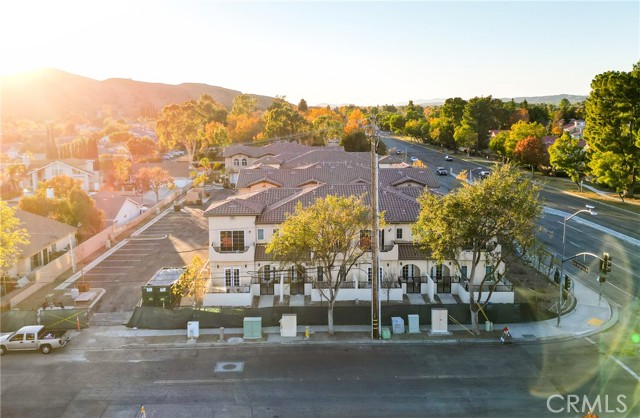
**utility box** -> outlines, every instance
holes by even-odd
[[[243,339],[262,339],[261,324],[262,317],[245,317],[243,320]]]
[[[391,338],[391,333],[389,328],[385,327],[384,326],[381,330],[381,338],[384,340],[390,340]]]
[[[157,306],[171,309],[180,298],[173,290],[176,284],[186,269],[182,267],[178,268],[162,268],[156,272],[152,278],[148,281],[146,285],[142,286],[142,306]]]
[[[296,337],[297,333],[297,314],[283,314],[280,323],[280,331],[282,337]]]
[[[408,316],[408,333],[420,333],[419,324],[419,315],[415,314],[411,314],[409,315]]]
[[[190,321],[188,322],[187,323],[187,335],[189,339],[195,339],[199,338],[199,321]]]
[[[405,331],[405,326],[403,318],[399,317],[393,317],[391,318],[392,324],[392,330],[393,334],[403,334]]]
[[[432,325],[431,334],[448,334],[448,310],[444,308],[434,308],[431,310],[432,316]]]

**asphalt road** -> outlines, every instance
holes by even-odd
[[[143,405],[148,417],[392,417],[581,417],[586,414],[584,400],[593,406],[598,398],[598,416],[617,417],[640,417],[639,381],[608,356],[599,354],[596,345],[580,339],[560,344],[489,346],[379,344],[375,345],[286,345],[256,346],[245,345],[209,348],[84,350],[73,347],[73,339],[66,348],[48,356],[37,353],[11,353],[1,358],[1,417],[138,417]],[[567,399],[579,400],[568,413]],[[605,399],[609,412],[605,413]]]
[[[594,289],[602,290],[603,295],[624,308],[640,298],[640,289],[640,217],[631,212],[571,195],[547,186],[540,193],[546,207],[562,212],[566,215],[546,213],[541,224],[548,232],[539,236],[551,252],[557,254],[559,259],[562,252],[562,229],[563,217],[570,215],[590,204],[596,206],[597,216],[582,214],[567,223],[565,256],[569,257],[579,253],[587,252],[599,255],[606,251],[613,257],[613,271],[608,274],[606,283],[601,286],[597,281],[599,270],[599,260],[589,257],[576,259],[582,264],[588,266],[590,271],[586,273],[575,267],[569,262],[565,262],[565,269],[570,274]],[[413,155],[419,158],[435,171],[435,167],[442,166],[456,173],[467,169],[475,179],[480,171],[491,167],[462,160],[462,154],[454,155],[454,162],[444,162],[445,150],[438,152],[415,143],[406,142],[382,135],[387,147],[405,151],[407,162]],[[459,187],[460,182],[451,176],[435,176],[440,185],[439,191],[445,193]],[[626,240],[618,234],[632,237],[632,241]]]

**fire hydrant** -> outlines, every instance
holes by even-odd
[[[309,339],[309,334],[310,334],[309,330],[309,326],[305,326],[305,339]]]

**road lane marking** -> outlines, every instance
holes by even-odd
[[[626,371],[639,382],[640,382],[640,376],[637,374],[627,366],[615,357],[613,356],[608,356],[611,358],[621,367]]]

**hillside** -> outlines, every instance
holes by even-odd
[[[233,98],[242,92],[206,84],[188,83],[177,85],[144,82],[116,78],[100,81],[53,69],[43,69],[27,73],[0,78],[0,114],[10,115],[18,119],[22,118],[35,120],[50,119],[60,119],[70,113],[75,112],[90,117],[102,116],[110,110],[114,116],[132,118],[140,116],[143,108],[150,109],[160,112],[165,105],[198,98],[203,94],[209,94],[218,102],[230,109]],[[266,109],[274,98],[265,96],[253,95],[258,101],[259,109]]]

